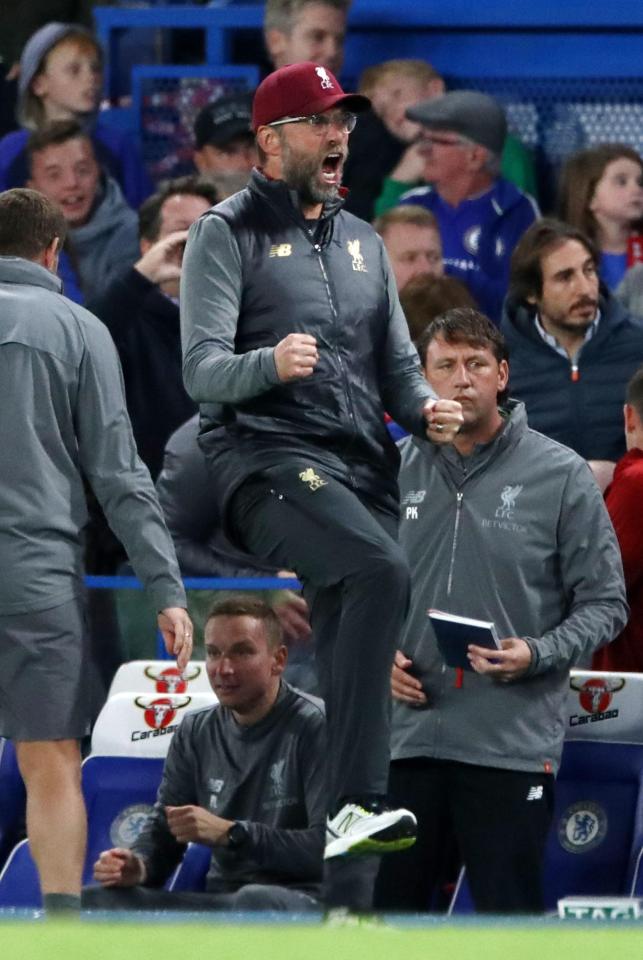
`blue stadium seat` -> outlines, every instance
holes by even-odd
[[[545,853],[544,887],[546,911],[555,911],[558,900],[567,896],[620,896],[643,895],[643,744],[619,743],[579,740],[565,742],[561,767],[557,780],[554,818]],[[473,906],[469,889],[462,871],[449,912],[458,914],[472,912]]]
[[[119,757],[91,755],[84,761],[82,771],[82,782],[88,817],[88,843],[83,882],[91,882],[93,865],[101,851],[114,846],[129,847],[134,842],[155,800],[163,766],[163,759],[157,758]]]
[[[173,891],[201,891],[205,889],[205,882],[210,864],[212,852],[209,847],[196,843],[190,843],[182,860],[167,885],[167,889]]]
[[[82,784],[88,816],[88,844],[82,883],[91,883],[93,865],[102,850],[115,846],[131,846],[155,800],[163,765],[163,759],[151,758],[90,756],[82,765]],[[41,894],[36,870],[27,841],[23,841],[14,848],[0,877],[0,907],[26,907],[37,908],[41,906]]]
[[[3,863],[16,842],[24,819],[26,798],[24,785],[18,767],[14,748],[12,742],[0,737],[0,865]]]
[[[8,907],[17,908],[42,908],[42,900],[36,867],[31,855],[28,840],[22,840],[13,849],[0,875],[0,908]]]

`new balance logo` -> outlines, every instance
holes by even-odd
[[[361,814],[350,810],[343,819],[335,827],[336,831],[341,833],[349,830],[354,823],[363,819],[363,813]]]
[[[401,501],[402,505],[413,504],[420,504],[424,502],[426,495],[426,489],[415,491],[411,490],[404,495]]]
[[[269,255],[271,258],[276,257],[287,257],[291,256],[292,252],[292,245],[287,243],[282,243],[280,244],[275,244],[270,247]]]
[[[529,801],[541,800],[543,797],[544,787],[541,785],[530,787],[527,795],[526,800]]]

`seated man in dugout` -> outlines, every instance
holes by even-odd
[[[281,678],[288,658],[279,622],[273,610],[259,598],[240,596],[217,601],[205,624],[206,670],[219,704],[189,714],[181,723],[170,745],[154,810],[131,849],[113,848],[102,852],[93,869],[98,885],[83,890],[84,908],[195,910],[272,910],[311,911],[319,909],[326,806],[324,785],[325,723],[321,702],[288,686]],[[162,888],[181,859],[189,842],[204,844],[213,850],[205,891],[167,891]]]

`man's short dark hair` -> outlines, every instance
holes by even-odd
[[[26,146],[30,167],[34,155],[53,145],[60,145],[74,139],[83,139],[90,143],[93,151],[93,144],[90,135],[81,124],[74,120],[61,120],[52,122],[30,134]]]
[[[156,192],[145,200],[139,208],[138,217],[139,238],[154,242],[158,239],[161,227],[163,205],[171,197],[175,195],[186,195],[202,197],[211,205],[217,204],[218,198],[216,187],[209,179],[195,175],[189,175],[167,180],[162,182]]]
[[[337,9],[347,14],[351,0],[266,0],[264,16],[264,31],[273,29],[285,34],[289,35],[293,28],[295,19],[304,8],[313,4],[319,4]]]
[[[283,644],[283,633],[280,622],[271,606],[265,601],[260,598],[250,595],[240,594],[234,596],[220,599],[215,602],[210,610],[206,619],[206,626],[213,619],[220,617],[237,617],[246,616],[261,621],[264,625],[268,647],[272,650]]]
[[[530,297],[537,298],[541,296],[543,287],[542,260],[544,256],[572,239],[584,246],[597,268],[599,264],[599,252],[593,242],[580,230],[561,221],[551,218],[544,218],[533,223],[522,236],[512,254],[508,295],[509,300],[513,303],[526,303]]]
[[[628,383],[626,391],[626,402],[634,408],[639,417],[643,420],[643,366],[640,366],[636,371]]]
[[[437,337],[441,337],[448,343],[466,343],[488,349],[492,352],[497,361],[508,360],[508,350],[504,337],[495,325],[481,312],[470,307],[458,307],[446,311],[431,320],[420,338],[417,346],[423,366],[426,361],[426,355],[429,343]]]
[[[455,277],[445,275],[438,277],[427,274],[421,274],[408,281],[400,291],[400,302],[406,318],[412,341],[418,342],[430,322],[436,317],[457,307],[476,307],[475,300],[465,285]]]
[[[50,246],[55,237],[59,237],[59,249],[63,244],[67,230],[65,219],[59,207],[38,191],[24,188],[16,188],[0,193],[0,255],[20,257],[30,260],[35,260]]]
[[[504,336],[492,322],[478,310],[468,307],[456,307],[434,318],[428,325],[417,344],[423,367],[426,363],[427,352],[429,345],[436,337],[440,337],[450,344],[464,343],[490,350],[497,362],[508,361],[509,354]],[[498,393],[498,404],[502,403],[508,398],[507,390]]]

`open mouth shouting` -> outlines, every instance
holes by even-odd
[[[59,204],[62,210],[64,216],[68,223],[80,225],[85,221],[89,214],[92,204],[92,196],[85,193],[70,193],[60,199]]]
[[[343,169],[344,157],[341,152],[329,152],[324,158],[322,162],[322,178],[324,183],[330,186],[335,186],[340,187]]]

